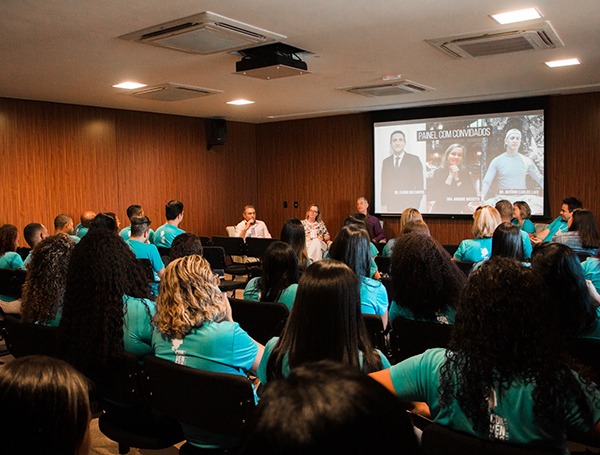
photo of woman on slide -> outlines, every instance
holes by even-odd
[[[434,211],[438,213],[472,213],[479,204],[477,201],[469,201],[468,198],[477,198],[477,193],[473,184],[471,174],[463,163],[465,156],[465,147],[455,142],[447,148],[442,157],[440,168],[435,171],[431,180],[427,182],[427,201],[428,212]]]

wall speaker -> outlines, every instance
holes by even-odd
[[[226,119],[210,119],[207,138],[207,150],[210,150],[211,147],[215,145],[223,145],[226,141],[227,136],[226,127]]]

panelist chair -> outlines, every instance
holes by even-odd
[[[150,355],[144,358],[144,387],[147,392],[148,400],[153,409],[170,418],[197,428],[235,437],[242,441],[249,420],[255,409],[254,389],[249,379],[244,375],[210,372],[178,364]],[[180,448],[180,455],[194,455],[204,453],[217,453],[216,449],[202,449],[187,443]]]

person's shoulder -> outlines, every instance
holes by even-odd
[[[379,281],[368,277],[362,277],[362,283],[366,286],[371,288],[378,289],[384,285]]]

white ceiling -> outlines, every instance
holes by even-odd
[[[600,91],[600,1],[523,0],[294,0],[0,0],[0,96],[201,117],[222,117],[228,120],[256,123],[403,107],[562,93]],[[303,58],[312,74],[267,81],[235,75],[235,64],[239,56],[227,53],[202,56],[121,40],[118,36],[161,23],[199,13],[209,11],[286,36],[284,42],[314,53]],[[423,40],[465,33],[505,29],[487,15],[535,5],[566,45],[557,49],[474,59],[454,60]],[[171,82],[224,91],[217,95],[176,102],[162,102],[122,96],[112,85],[127,80],[136,80],[150,85]],[[436,89],[428,93],[372,98],[342,92],[335,88],[378,83],[389,73]],[[550,69],[542,62],[577,56],[582,62],[580,66]],[[254,105],[232,106],[224,103],[237,98],[255,100]]]

